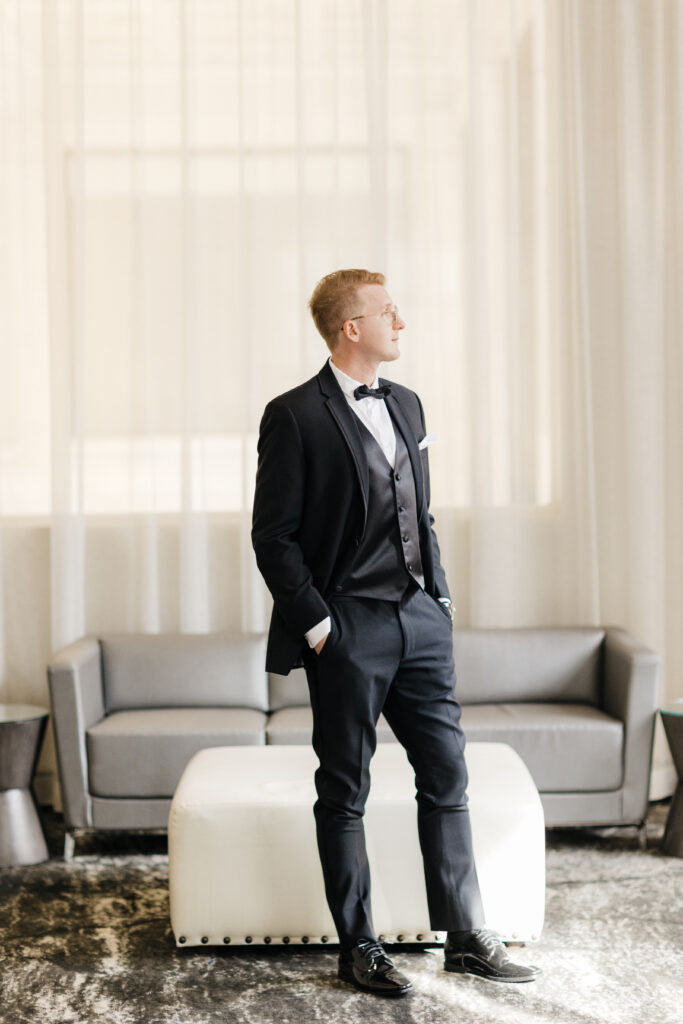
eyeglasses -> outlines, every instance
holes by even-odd
[[[387,322],[391,322],[392,326],[396,325],[400,319],[398,308],[394,305],[376,313],[359,315],[352,317],[346,319],[349,320],[355,320],[375,316],[377,316],[383,319]],[[340,329],[341,331],[343,328],[343,323]]]

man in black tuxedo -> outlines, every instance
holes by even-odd
[[[332,354],[317,376],[268,403],[261,422],[252,536],[257,562],[274,599],[267,651],[266,670],[284,674],[304,663],[313,709],[313,745],[320,762],[315,779],[318,798],[314,810],[327,898],[340,940],[339,977],[375,994],[403,995],[413,987],[394,966],[375,936],[370,907],[370,881],[362,817],[370,785],[369,765],[376,746],[376,723],[382,711],[407,754],[416,776],[419,836],[423,855],[431,928],[446,932],[445,969],[506,982],[532,981],[538,970],[511,962],[496,935],[486,930],[472,849],[459,704],[455,700],[452,649],[452,607],[429,507],[429,475],[424,415],[416,393],[376,377],[379,364],[399,358],[399,333],[405,326],[378,272],[345,269],[328,275],[317,284],[309,304],[314,321]]]

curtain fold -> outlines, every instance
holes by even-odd
[[[99,0],[0,0],[0,573],[0,699],[46,701],[44,666],[53,650],[84,634],[110,630],[263,632],[270,606],[251,551],[250,524],[259,420],[267,400],[317,372],[328,355],[305,306],[317,279],[340,265],[382,269],[406,323],[402,357],[387,373],[420,393],[436,443],[430,451],[433,512],[460,625],[621,624],[663,654],[662,699],[683,695],[683,512],[681,304],[683,249],[683,3],[679,0],[557,0],[172,0]]]

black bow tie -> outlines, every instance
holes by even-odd
[[[366,385],[362,385],[356,388],[353,393],[356,400],[368,397],[371,397],[379,399],[385,399],[391,392],[391,384],[385,384],[373,389]]]

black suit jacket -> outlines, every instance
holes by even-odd
[[[330,613],[327,600],[348,574],[365,528],[368,504],[369,472],[358,423],[327,361],[321,371],[308,381],[268,403],[261,422],[258,449],[259,456],[254,500],[252,538],[257,561],[274,601],[267,648],[266,670],[286,675],[298,663],[307,644],[304,634]],[[386,402],[395,428],[400,431],[408,449],[417,491],[419,536],[426,591],[435,598],[449,595],[429,506],[430,494],[427,450],[418,450],[418,444],[425,434],[424,412],[417,394],[394,382]]]

